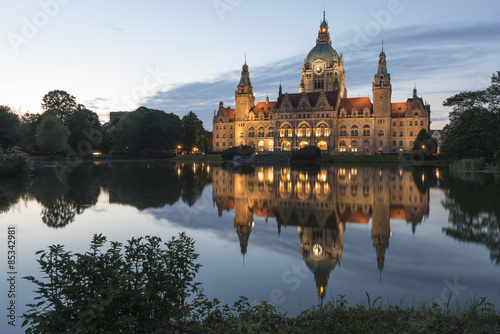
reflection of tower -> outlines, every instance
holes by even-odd
[[[254,222],[253,214],[253,210],[248,206],[245,199],[237,199],[235,205],[235,212],[234,225],[240,241],[240,245],[242,254],[246,254],[247,251],[248,241]]]
[[[375,204],[372,209],[372,228],[371,235],[377,255],[377,265],[380,271],[384,268],[385,251],[388,247],[388,243],[390,235],[390,216],[391,218],[390,201],[389,177],[387,169],[383,172],[381,168],[375,178]]]
[[[331,215],[327,221],[327,225],[323,228],[318,227],[311,218],[307,226],[298,226],[298,233],[300,238],[301,248],[303,259],[309,269],[314,273],[314,277],[318,291],[318,295],[322,298],[326,295],[326,288],[331,271],[341,262],[343,246],[343,238],[345,227],[345,223],[338,223],[337,217]]]
[[[248,240],[254,223],[253,210],[253,205],[249,205],[249,201],[246,200],[245,192],[247,184],[245,175],[238,174],[234,174],[234,183],[235,207],[235,211],[234,224],[240,241],[240,245],[242,254],[246,254],[248,244]]]

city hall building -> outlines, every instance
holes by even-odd
[[[255,103],[255,97],[250,79],[249,68],[246,63],[242,66],[241,78],[235,93],[235,108],[225,107],[221,101],[218,110],[214,112],[213,125],[213,152],[219,152],[234,146],[250,145],[260,152],[277,152],[290,151],[313,145],[330,154],[363,154],[368,155],[409,153],[412,149],[414,141],[421,128],[429,132],[430,126],[430,106],[424,103],[414,88],[413,97],[404,102],[392,102],[391,98],[392,92],[391,77],[387,69],[386,56],[383,49],[379,56],[378,67],[372,84],[373,102],[369,97],[347,98],[343,58],[332,48],[328,25],[324,14],[316,43],[305,59],[302,68],[302,76],[298,93],[283,93],[280,85],[277,101],[268,101]]]

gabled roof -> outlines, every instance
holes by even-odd
[[[322,93],[320,92],[315,92],[313,93],[304,93],[284,94],[280,95],[277,102],[276,107],[280,108],[284,101],[286,97],[288,97],[293,107],[297,108],[303,95],[306,95],[309,103],[313,108],[317,105],[319,98]],[[330,106],[335,106],[338,98],[338,92],[324,92],[325,95]]]
[[[259,102],[249,111],[253,111],[254,112],[256,117],[259,117],[261,112],[263,112],[266,117],[268,116],[270,112],[271,112],[275,109],[277,102],[268,102],[270,103],[263,102]]]
[[[372,104],[369,98],[370,97],[360,97],[358,98],[343,98],[340,103],[339,109],[343,108],[347,111],[351,111],[354,107],[355,108],[359,111],[363,111],[365,108],[372,109]]]
[[[409,102],[401,102],[399,103],[392,103],[391,106],[391,113],[394,114],[404,114],[406,110],[410,108],[411,107],[411,103]]]

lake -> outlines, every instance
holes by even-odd
[[[466,305],[471,298],[487,297],[487,301],[500,305],[500,182],[488,174],[467,174],[452,176],[440,169],[351,167],[336,166],[312,167],[247,166],[142,162],[96,162],[67,167],[48,167],[32,181],[2,181],[0,185],[0,211],[2,254],[7,254],[8,227],[15,227],[16,249],[16,316],[22,315],[26,304],[32,302],[34,286],[20,277],[31,275],[40,278],[35,252],[53,244],[62,244],[74,252],[86,251],[94,233],[103,233],[109,240],[124,242],[133,237],[152,235],[168,240],[182,231],[196,240],[195,246],[202,266],[196,280],[202,283],[206,296],[231,304],[246,295],[252,304],[265,300],[292,316],[311,306],[343,296],[350,304],[367,303],[367,293],[371,300],[381,296],[379,302],[410,305],[421,302],[435,302],[441,307],[450,300],[453,305]],[[9,281],[7,257],[2,255],[0,263],[5,278],[0,284],[3,315],[0,331],[13,330],[7,323]],[[17,318],[16,329],[20,333],[22,320]]]

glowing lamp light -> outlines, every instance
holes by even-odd
[[[100,152],[93,152],[92,155],[97,156],[99,156],[103,154]]]
[[[324,288],[322,285],[320,288],[320,294],[322,295],[324,292]]]

